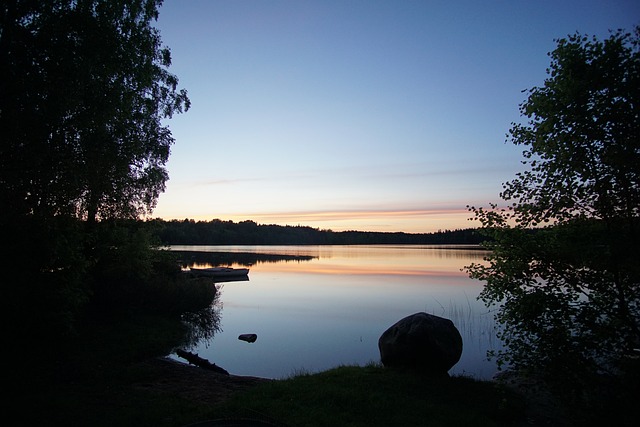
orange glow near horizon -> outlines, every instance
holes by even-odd
[[[474,250],[452,249],[437,249],[428,247],[403,249],[396,248],[392,251],[393,259],[389,259],[389,254],[383,245],[370,248],[358,247],[351,247],[347,249],[340,247],[331,247],[325,252],[319,253],[310,261],[258,262],[250,268],[253,273],[304,274],[325,275],[373,276],[390,276],[441,277],[455,277],[468,276],[463,269],[470,259],[476,262],[482,262],[484,253]],[[213,267],[208,264],[193,265],[200,267]],[[231,267],[247,267],[235,264]]]
[[[477,222],[468,220],[472,215],[465,209],[450,209],[419,210],[397,210],[343,211],[289,212],[255,213],[251,214],[239,213],[215,215],[203,215],[185,216],[177,215],[163,216],[165,220],[182,220],[186,218],[198,221],[209,221],[215,219],[237,222],[249,220],[254,221],[259,224],[272,224],[284,226],[308,226],[313,228],[337,231],[353,231],[424,233],[436,232],[440,230],[450,230],[470,228],[478,226]]]
[[[355,266],[331,264],[319,264],[316,260],[316,263],[309,264],[301,263],[297,265],[293,265],[289,263],[260,263],[253,267],[256,271],[267,272],[292,273],[304,272],[310,274],[319,274],[332,275],[347,274],[353,276],[366,276],[370,275],[379,276],[429,276],[433,277],[442,276],[466,276],[466,273],[458,270],[453,272],[449,269],[443,268],[427,268],[415,266],[412,268],[392,268],[392,266],[381,266],[377,267],[372,265],[364,266],[366,265]]]

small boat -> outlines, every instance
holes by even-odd
[[[204,276],[219,277],[228,277],[247,276],[249,272],[249,268],[238,268],[224,267],[202,268],[193,268],[193,267],[188,270],[192,274]]]

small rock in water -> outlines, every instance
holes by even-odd
[[[237,338],[240,340],[245,341],[249,343],[252,343],[256,341],[257,339],[257,335],[255,334],[242,334]]]

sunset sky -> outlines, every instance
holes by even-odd
[[[175,219],[255,221],[261,224],[306,225],[320,229],[421,232],[472,227],[465,205],[484,205],[499,200],[500,184],[511,179],[521,167],[521,148],[504,142],[511,123],[520,120],[518,105],[526,99],[523,90],[543,84],[554,40],[576,32],[606,38],[610,29],[631,29],[640,23],[640,4],[637,0],[421,1],[396,0],[378,1],[275,1],[165,0],[157,25],[174,61],[170,71],[177,75],[192,101],[192,109],[167,121],[176,141],[167,167],[170,178],[152,217]]]

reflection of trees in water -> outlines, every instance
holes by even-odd
[[[251,266],[260,263],[269,263],[293,261],[309,261],[319,257],[306,255],[263,254],[258,253],[238,252],[206,252],[184,251],[175,251],[179,256],[182,267],[187,267],[195,263],[200,264],[210,264],[214,266],[220,266],[236,264],[244,266]]]
[[[287,262],[291,261],[300,262],[309,261],[317,257],[305,255],[289,255],[269,254],[247,253],[176,251],[179,256],[179,261],[183,268],[195,264],[209,264],[217,266],[236,264],[244,266],[249,266],[261,263]],[[217,291],[213,301],[208,307],[197,312],[183,314],[182,318],[188,329],[183,344],[185,348],[192,349],[200,343],[211,340],[217,332],[222,332],[221,324],[222,310],[223,306],[220,297],[222,287],[217,285]],[[238,280],[236,277],[228,280]]]
[[[208,307],[197,312],[184,313],[182,319],[189,328],[185,337],[185,347],[190,349],[195,347],[201,341],[208,341],[212,339],[217,332],[222,332],[221,324],[222,304],[220,297],[221,287],[219,286],[213,301]]]

